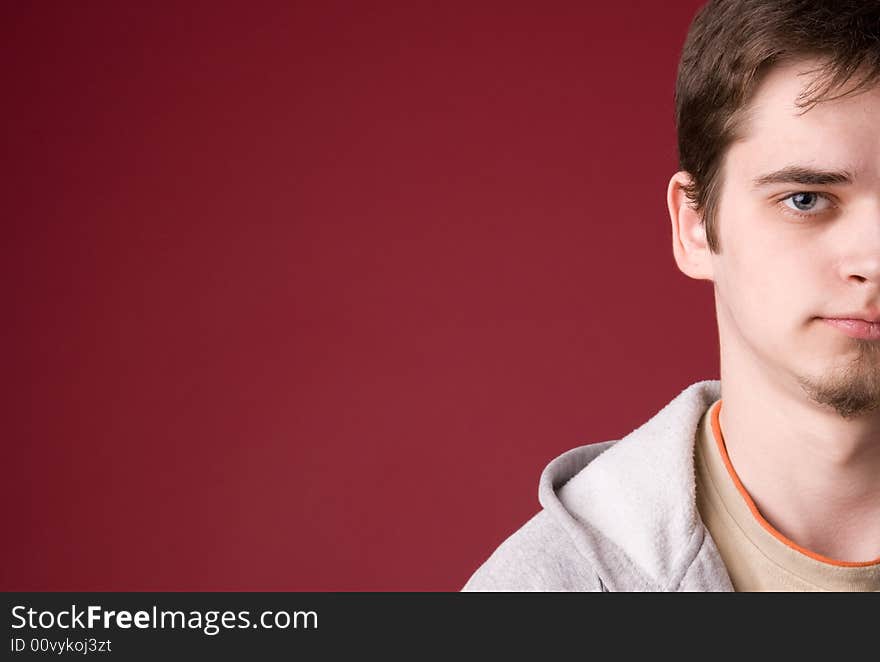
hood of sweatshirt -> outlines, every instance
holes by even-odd
[[[619,591],[732,590],[728,574],[697,510],[693,452],[698,424],[706,409],[720,397],[720,381],[706,380],[688,386],[653,417],[621,439],[581,446],[562,454],[547,465],[539,481],[539,501],[544,509],[499,546],[467,583],[463,590],[602,590]]]

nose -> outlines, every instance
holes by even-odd
[[[846,280],[856,283],[872,283],[880,287],[880,250],[876,256],[866,256],[856,260],[852,259],[848,260],[843,269],[843,274]]]
[[[852,218],[850,223],[841,228],[846,236],[837,238],[840,242],[839,248],[846,247],[840,254],[840,276],[849,283],[864,286],[870,285],[880,289],[880,202],[868,212]]]

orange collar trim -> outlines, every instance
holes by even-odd
[[[826,564],[843,567],[865,567],[880,564],[880,558],[865,562],[855,562],[835,560],[810,551],[794,542],[775,529],[761,514],[740,480],[729,458],[720,425],[721,399],[711,416],[711,427],[719,450],[728,472],[736,487],[752,514],[759,524],[775,538],[790,548],[815,560]]]

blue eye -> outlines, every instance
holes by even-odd
[[[792,194],[783,199],[782,202],[789,208],[797,212],[806,213],[816,213],[827,210],[831,205],[827,197],[820,193],[806,191]]]
[[[806,211],[812,209],[819,197],[814,193],[807,192],[805,193],[798,193],[791,196],[790,198],[795,208],[802,211]]]

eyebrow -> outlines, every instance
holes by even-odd
[[[818,185],[851,184],[854,180],[854,176],[846,170],[838,171],[819,170],[807,167],[793,165],[757,177],[752,181],[756,188],[770,184],[787,183],[792,183],[806,185]]]

